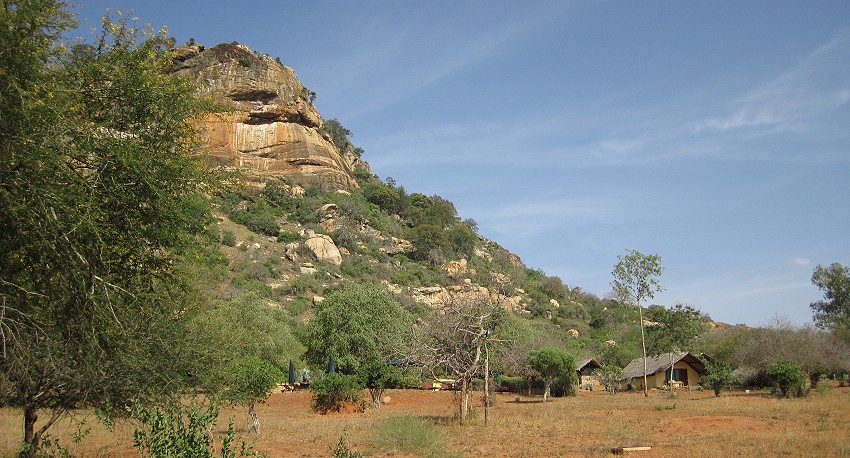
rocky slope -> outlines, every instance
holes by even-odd
[[[176,75],[197,81],[199,95],[210,98],[224,108],[220,113],[212,114],[202,121],[201,137],[212,164],[239,167],[251,184],[260,187],[267,179],[287,177],[304,184],[314,184],[333,189],[350,189],[358,186],[352,172],[357,165],[369,166],[351,153],[341,153],[328,134],[322,132],[323,120],[313,105],[310,91],[303,86],[291,68],[284,66],[268,56],[254,53],[247,46],[236,44],[221,44],[211,48],[200,45],[185,46],[177,49]]]

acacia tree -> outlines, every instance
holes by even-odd
[[[556,382],[562,383],[568,386],[573,386],[576,382],[576,361],[570,354],[562,350],[555,348],[545,348],[532,352],[529,356],[529,365],[539,372],[543,378],[545,387],[543,397],[543,402],[546,402],[550,394],[552,384]]]
[[[637,306],[639,312],[644,368],[644,381],[643,385],[645,397],[648,397],[647,378],[647,349],[643,314],[642,301],[653,298],[655,293],[663,290],[658,279],[663,272],[660,255],[655,254],[647,255],[635,250],[626,250],[626,254],[618,256],[618,263],[614,266],[612,287],[616,296],[625,304]]]
[[[125,22],[104,21],[104,30],[96,46],[79,46],[73,55],[65,54],[55,41],[73,24],[64,2],[57,0],[4,0],[0,16],[0,201],[0,273],[1,404],[21,407],[24,415],[24,455],[35,456],[44,432],[69,409],[111,401],[118,406],[132,396],[144,400],[174,392],[205,371],[205,359],[192,351],[185,325],[192,315],[194,296],[179,268],[181,256],[192,248],[192,234],[202,230],[209,215],[202,195],[204,169],[194,151],[193,117],[202,112],[188,85],[165,74],[171,63],[166,36]],[[50,418],[37,428],[38,415],[42,409],[50,410]]]
[[[426,370],[430,371],[433,376],[443,373],[456,377],[461,382],[461,401],[459,405],[460,422],[464,425],[470,406],[471,380],[481,371],[484,346],[499,326],[503,318],[503,310],[496,300],[485,294],[475,298],[450,296],[426,319],[421,322],[415,347],[412,351],[415,359],[423,363]]]

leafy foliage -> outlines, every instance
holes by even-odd
[[[154,458],[176,456],[189,456],[203,458],[216,456],[215,450],[219,449],[221,458],[234,458],[238,456],[260,456],[252,450],[252,445],[243,441],[238,452],[234,449],[235,431],[231,420],[226,434],[219,438],[221,444],[217,446],[210,431],[215,427],[220,410],[218,402],[213,400],[205,407],[192,403],[186,406],[176,403],[170,403],[163,407],[146,407],[136,403],[131,407],[130,416],[141,423],[143,428],[137,428],[134,432],[134,446],[139,452],[141,456]]]
[[[103,32],[96,45],[80,45],[69,55],[53,44],[72,23],[64,1],[8,1],[0,18],[0,83],[3,100],[0,109],[0,234],[0,302],[6,306],[2,329],[4,402],[24,408],[24,440],[31,456],[37,452],[40,438],[64,410],[101,403],[108,397],[119,403],[132,397],[149,398],[165,396],[192,382],[186,374],[203,374],[205,360],[197,342],[186,342],[185,324],[193,314],[196,297],[179,267],[209,219],[209,211],[202,196],[207,178],[194,151],[194,119],[204,111],[186,83],[168,76],[170,40],[164,34],[124,21],[104,20]],[[33,429],[40,409],[51,409],[54,415],[38,430]]]
[[[817,301],[809,304],[814,314],[814,319],[818,326],[824,328],[838,328],[850,331],[850,268],[835,262],[827,267],[819,265],[815,268],[812,277],[812,283],[824,292],[824,300]]]
[[[714,392],[715,396],[720,396],[721,390],[725,388],[729,388],[736,380],[731,368],[727,363],[711,361],[707,361],[705,365],[707,372],[701,376],[701,382],[710,387],[711,387]]]
[[[316,306],[315,315],[306,328],[304,341],[307,347],[305,357],[310,366],[321,368],[332,352],[336,360],[337,370],[345,374],[356,374],[362,364],[374,360],[388,360],[399,352],[410,327],[411,319],[409,315],[383,286],[370,284],[348,284],[328,295],[326,299]]]
[[[646,315],[648,321],[652,322],[651,326],[646,326],[647,352],[653,355],[682,350],[691,350],[696,339],[707,330],[703,322],[705,318],[703,314],[690,305],[678,304],[670,309],[659,306],[654,306],[647,308]]]
[[[606,390],[610,391],[613,396],[620,388],[620,384],[623,377],[623,370],[621,367],[613,365],[604,365],[593,372],[593,376],[597,378],[606,388]]]
[[[529,365],[537,371],[543,377],[545,384],[544,403],[550,395],[552,385],[557,383],[564,387],[574,386],[577,382],[576,362],[572,355],[562,350],[555,348],[545,348],[532,352],[529,356]],[[567,392],[575,392],[573,390]]]
[[[381,404],[381,398],[384,390],[390,388],[397,388],[402,387],[405,381],[404,373],[398,367],[390,365],[383,361],[377,360],[373,360],[363,364],[360,368],[359,373],[360,379],[365,386],[369,391],[372,402],[376,408],[380,408]]]
[[[352,375],[348,375],[337,372],[327,375],[310,383],[310,388],[312,395],[312,406],[315,411],[323,414],[332,411],[339,412],[347,405],[355,405],[361,412],[365,408],[360,391],[364,388],[358,376]]]
[[[775,363],[768,367],[765,373],[774,385],[774,393],[783,397],[802,397],[806,395],[808,390],[808,381],[806,375],[797,363],[789,360],[784,360]]]

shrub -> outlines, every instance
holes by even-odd
[[[238,455],[233,448],[236,433],[231,419],[226,435],[220,437],[220,447],[216,447],[211,432],[217,422],[220,409],[218,401],[212,401],[205,408],[194,403],[184,406],[174,402],[164,407],[148,407],[137,404],[131,407],[130,412],[131,417],[140,422],[144,429],[136,428],[134,432],[134,446],[139,452],[141,456],[160,457],[172,456],[213,457],[215,449],[219,449],[221,458],[232,458],[238,456],[260,456],[251,449],[253,445],[242,442]]]
[[[244,225],[254,232],[271,236],[276,236],[280,233],[280,228],[277,221],[278,213],[274,208],[264,204],[252,204],[243,209],[234,209],[229,214],[230,218],[236,223]]]
[[[373,444],[379,449],[389,455],[398,454],[427,457],[437,457],[444,456],[446,451],[443,437],[440,432],[432,422],[422,418],[407,415],[399,417],[389,418],[380,425],[374,435]]]
[[[331,456],[334,458],[363,458],[364,455],[360,452],[352,451],[349,447],[345,434],[340,436],[340,437],[335,447],[331,447]]]
[[[611,392],[612,396],[616,391],[620,390],[620,383],[623,377],[623,369],[617,366],[609,364],[610,365],[605,365],[593,371],[593,376],[597,378],[606,388],[606,390]]]
[[[519,393],[527,391],[528,385],[528,381],[526,377],[516,376],[518,377],[510,377],[502,376],[501,379],[501,386],[513,393]]]
[[[236,237],[234,232],[227,230],[222,233],[221,239],[221,243],[226,246],[230,247],[234,247],[236,243]]]
[[[786,397],[804,397],[807,393],[808,385],[807,387],[808,378],[805,373],[796,362],[785,360],[773,364],[767,368],[766,375],[773,384],[773,391],[775,395]]]
[[[312,382],[310,386],[312,393],[312,406],[313,410],[319,413],[324,414],[331,411],[339,412],[347,405],[354,405],[358,407],[360,412],[365,410],[365,405],[360,392],[363,388],[358,377],[338,373],[334,373]]]
[[[286,231],[281,231],[277,237],[277,242],[284,244],[287,244],[299,241],[303,238],[297,233]]]

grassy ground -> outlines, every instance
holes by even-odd
[[[832,387],[811,393],[806,399],[773,399],[764,392],[732,392],[715,399],[709,392],[678,392],[675,399],[655,390],[647,399],[640,393],[622,393],[612,396],[600,391],[582,391],[577,398],[555,398],[544,404],[541,399],[499,394],[495,406],[490,409],[489,424],[485,426],[480,401],[468,425],[460,427],[455,417],[456,405],[455,393],[409,390],[388,392],[389,399],[381,409],[369,409],[364,413],[320,415],[310,412],[310,392],[278,393],[256,409],[262,424],[261,436],[245,435],[245,408],[223,409],[216,434],[226,431],[228,418],[234,417],[238,431],[249,440],[257,439],[255,449],[270,457],[300,456],[305,457],[329,456],[342,435],[349,448],[371,456],[467,456],[523,457],[586,456],[610,456],[611,447],[650,446],[650,451],[629,453],[633,456],[656,457],[679,455],[707,457],[719,456],[850,456],[850,388]],[[69,445],[78,420],[88,418],[89,435],[74,450],[77,456],[129,457],[138,456],[132,448],[132,425],[120,423],[112,434],[85,413],[62,421],[53,433],[64,443]],[[21,414],[4,408],[0,412],[0,457],[14,456],[21,436]]]

